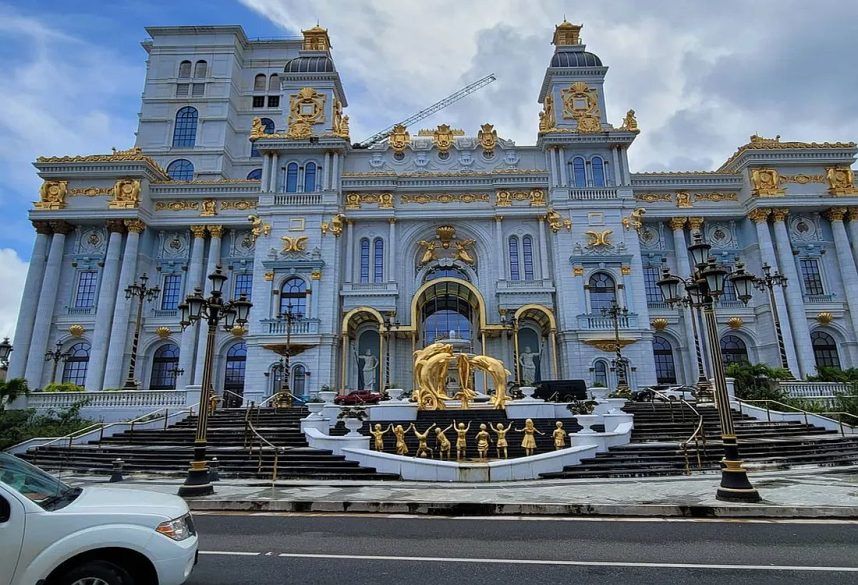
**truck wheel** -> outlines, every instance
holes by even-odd
[[[67,571],[56,581],[57,585],[134,585],[134,579],[122,568],[110,562],[97,560],[99,561],[88,561],[80,565],[73,567]]]

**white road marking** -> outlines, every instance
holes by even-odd
[[[233,556],[258,556],[263,553],[257,552],[235,551],[204,551],[200,550],[199,553],[201,555],[210,555]]]
[[[278,557],[297,558],[354,560],[453,563],[495,564],[524,565],[550,565],[573,566],[653,568],[702,569],[733,570],[821,572],[858,572],[858,567],[799,566],[723,564],[689,563],[633,562],[523,559],[443,557],[418,557],[396,556],[298,553],[280,553]]]

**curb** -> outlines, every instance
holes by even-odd
[[[439,516],[548,516],[581,517],[601,516],[642,518],[646,517],[717,518],[775,518],[786,519],[801,518],[858,519],[858,507],[850,506],[817,507],[762,505],[683,505],[649,504],[628,505],[620,504],[580,504],[520,503],[514,504],[365,501],[361,502],[337,501],[267,500],[234,500],[186,499],[190,509],[195,512],[250,512],[384,514],[397,514]]]

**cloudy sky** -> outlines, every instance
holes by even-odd
[[[422,123],[423,128],[446,122],[474,133],[483,122],[493,122],[500,135],[525,145],[535,141],[538,90],[553,49],[549,43],[554,25],[564,18],[584,25],[583,40],[609,67],[606,91],[608,118],[618,123],[627,109],[634,108],[643,131],[629,155],[633,170],[712,170],[754,133],[800,140],[855,140],[858,136],[858,79],[854,73],[858,33],[858,3],[835,0],[798,1],[776,0],[693,2],[658,0],[589,3],[553,0],[213,0],[197,1],[63,0],[0,2],[0,198],[5,219],[0,240],[0,336],[11,335],[34,234],[25,216],[40,184],[30,163],[39,155],[96,153],[132,146],[145,70],[144,27],[151,25],[242,24],[249,37],[294,36],[317,21],[330,30],[334,58],[349,98],[353,137],[361,139],[485,75],[495,72],[498,81]]]

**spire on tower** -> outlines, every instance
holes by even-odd
[[[555,46],[569,46],[581,44],[580,33],[583,26],[570,23],[564,17],[563,22],[555,27],[555,30],[552,42]]]

